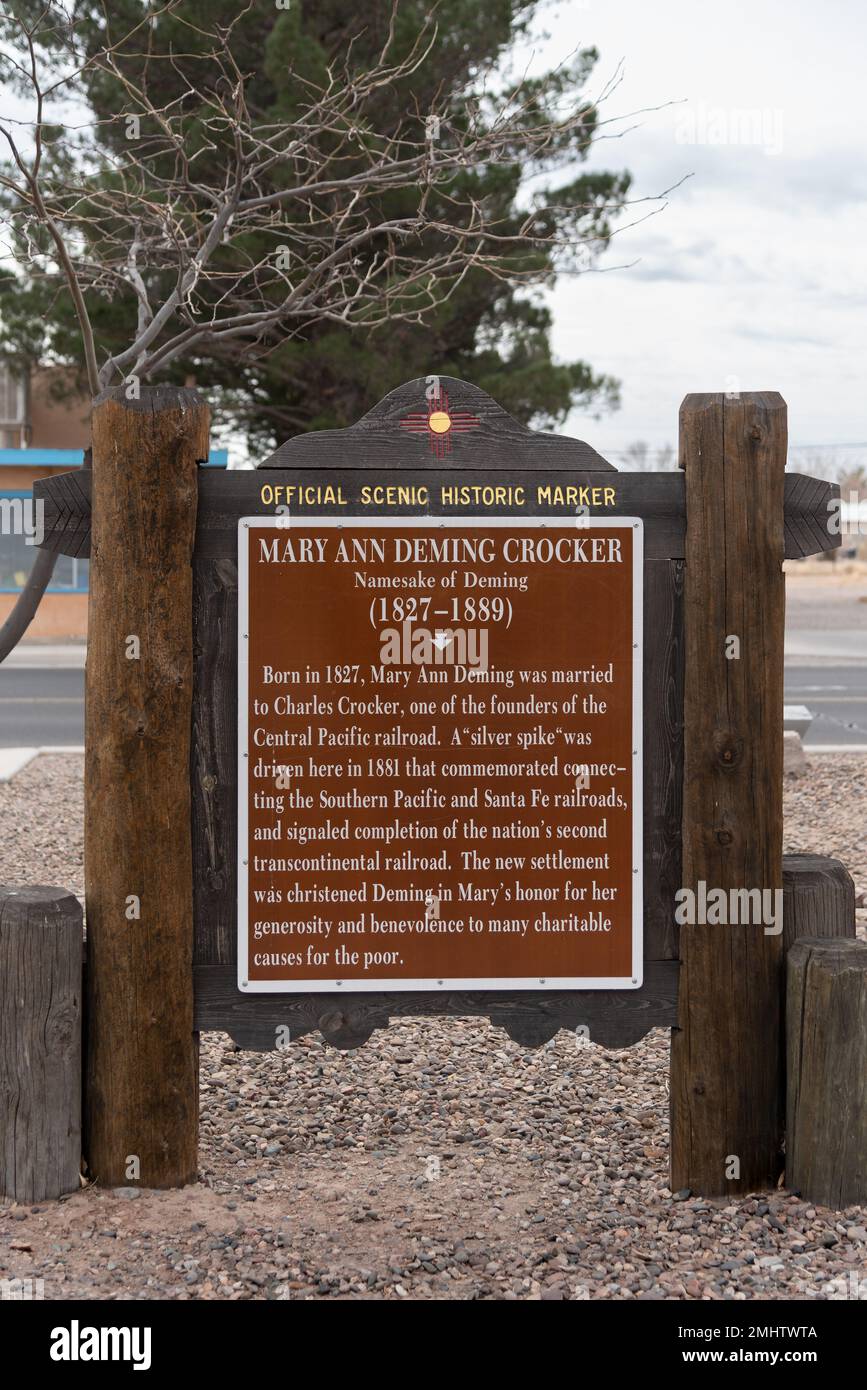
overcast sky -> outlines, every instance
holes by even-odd
[[[657,214],[615,236],[596,273],[561,279],[552,297],[555,353],[563,359],[581,358],[622,382],[622,409],[599,420],[574,412],[563,431],[587,439],[618,464],[627,445],[642,439],[654,449],[676,442],[678,405],[688,391],[779,389],[787,401],[792,446],[825,446],[828,463],[867,461],[864,366],[867,337],[867,174],[864,101],[867,84],[867,7],[862,0],[753,0],[718,5],[696,0],[554,0],[540,13],[539,28],[547,34],[521,53],[519,65],[544,71],[580,47],[596,46],[601,56],[588,94],[596,97],[623,63],[622,80],[600,109],[604,120],[662,106],[612,128],[627,133],[595,144],[588,167],[630,170],[634,199],[652,198],[691,174]],[[654,205],[646,202],[626,211],[623,223],[643,217]]]
[[[671,108],[640,116],[640,129],[597,145],[590,167],[630,169],[636,197],[652,196],[692,173],[659,215],[615,237],[600,266],[635,265],[560,281],[553,299],[555,352],[564,359],[579,357],[622,380],[622,410],[599,421],[573,413],[565,432],[585,438],[618,463],[617,452],[639,438],[655,447],[676,441],[678,405],[688,391],[778,389],[788,402],[790,440],[795,446],[860,444],[866,440],[864,350],[867,337],[867,180],[864,102],[867,67],[867,8],[857,0],[761,0],[717,5],[685,0],[565,0],[548,8],[543,20],[550,37],[536,48],[536,61],[554,62],[578,46],[596,46],[601,53],[593,84],[598,90],[623,59],[624,78],[603,109],[612,115],[677,101]]]

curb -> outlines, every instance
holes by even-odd
[[[38,747],[22,747],[0,748],[0,783],[7,783],[35,758],[42,754],[69,754],[84,755],[84,745],[46,745]]]

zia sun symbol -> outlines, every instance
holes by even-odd
[[[412,412],[400,421],[401,428],[414,432],[427,434],[431,451],[440,460],[452,451],[452,436],[457,433],[466,432],[480,426],[480,420],[469,412],[450,412],[447,393],[442,392],[427,401],[427,411]]]

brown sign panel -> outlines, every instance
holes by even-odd
[[[536,519],[248,517],[239,524],[239,988],[246,992],[466,989],[638,988],[642,980],[641,815],[642,524],[634,518]]]

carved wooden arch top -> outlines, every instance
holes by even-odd
[[[463,472],[478,470],[575,470],[585,472],[614,472],[616,468],[584,441],[533,430],[515,420],[484,391],[455,377],[422,377],[396,388],[354,425],[345,429],[310,432],[291,438],[257,466],[262,469],[293,468],[372,468],[387,470],[434,466]]]

